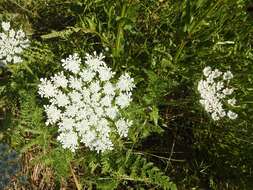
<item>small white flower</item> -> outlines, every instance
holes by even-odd
[[[100,117],[100,118],[104,116],[104,109],[101,107],[96,107],[98,108],[94,110],[98,117]]]
[[[207,78],[205,82],[208,84],[213,84],[214,82],[214,75],[211,73]]]
[[[232,105],[233,106],[237,105],[236,104],[236,99],[234,98],[230,99],[228,99],[228,104]]]
[[[116,99],[115,103],[122,109],[122,108],[127,107],[132,100],[131,97],[131,93],[121,93]]]
[[[70,149],[73,153],[77,149],[78,143],[78,137],[76,133],[72,131],[68,131],[66,132],[61,132],[59,136],[57,138],[58,141],[62,144],[63,148],[67,148]]]
[[[129,126],[130,128],[132,124],[132,121],[130,121],[126,120],[126,121],[122,118],[120,118],[115,124],[119,134],[121,137],[127,137],[128,135]]]
[[[223,99],[226,98],[226,95],[222,94],[224,93],[217,92],[216,95],[219,99]]]
[[[14,47],[14,52],[17,54],[19,54],[24,50],[20,47]]]
[[[76,104],[72,104],[65,106],[65,110],[63,114],[65,117],[76,117],[77,113],[78,115],[78,110]]]
[[[69,98],[67,95],[60,91],[58,91],[56,96],[55,97],[55,98],[50,99],[50,101],[51,103],[60,107],[64,107],[68,105],[70,103]]]
[[[237,118],[238,116],[239,115],[231,111],[228,111],[227,116],[231,119],[233,120]]]
[[[53,77],[51,79],[56,87],[61,87],[66,88],[68,83],[68,81],[63,73],[64,72],[61,72],[57,74]]]
[[[4,61],[8,62],[11,62],[13,58],[11,54],[6,56],[6,60]]]
[[[97,55],[97,54],[95,51],[93,55],[87,54],[86,53],[85,59],[86,57],[86,61],[85,62],[88,67],[92,70],[96,72],[101,68],[99,67],[104,67],[105,65],[104,60],[103,62],[104,56],[101,54]]]
[[[1,26],[2,24],[2,28],[5,32],[9,31],[10,27],[10,22],[2,22]]]
[[[62,59],[61,61],[64,68],[69,71],[74,72],[72,73],[77,74],[79,72],[80,68],[81,60],[78,55],[79,54],[75,53],[72,55],[68,55],[70,56],[65,59]]]
[[[78,78],[74,78],[76,77],[71,76],[69,82],[69,86],[75,90],[82,90],[82,81]]]
[[[91,71],[93,70],[87,69],[85,70],[84,70],[80,73],[81,77],[84,82],[88,82],[92,81],[92,80],[95,76],[95,72]]]
[[[219,113],[219,116],[222,118],[226,116],[226,113],[223,109],[222,112]]]
[[[212,74],[214,79],[220,77],[222,75],[222,71],[221,73],[218,69],[214,69],[216,70],[212,71]]]
[[[230,72],[232,71],[228,71],[224,73],[223,76],[224,81],[225,80],[229,80],[233,78],[233,74]]]
[[[101,81],[106,81],[110,80],[113,76],[114,74],[111,70],[111,69],[106,67],[102,67],[97,71],[99,72],[99,76]]]
[[[92,94],[91,95],[91,102],[97,106],[98,105],[100,105],[101,93],[95,92]]]
[[[87,132],[85,131],[89,131],[90,129],[90,124],[88,120],[83,118],[81,121],[82,122],[77,122],[75,126],[75,128],[78,132],[80,136],[81,136]]]
[[[16,34],[16,37],[19,39],[25,38],[25,34],[22,30],[18,30]]]
[[[219,120],[220,118],[216,112],[213,112],[211,115],[212,119],[215,121]]]
[[[15,56],[13,58],[13,62],[14,64],[22,62],[22,61],[21,57]]]
[[[106,115],[111,119],[115,119],[117,117],[118,113],[118,109],[115,107],[108,107],[110,108],[106,108],[105,111]]]
[[[129,75],[128,73],[123,74],[125,75],[121,75],[117,84],[117,88],[121,91],[125,91],[127,92],[132,90],[135,86],[133,82],[133,80]]]
[[[73,91],[68,94],[72,102],[75,103],[79,104],[83,102],[81,101],[82,99],[82,94],[76,91]]]
[[[11,29],[9,32],[9,36],[13,39],[15,37],[16,33],[14,29]]]
[[[209,75],[210,73],[211,75],[212,70],[210,66],[208,66],[204,68],[203,71],[204,76],[208,77]]]
[[[90,84],[90,89],[91,93],[96,93],[100,91],[101,87],[100,83],[98,82],[100,81],[95,81]]]
[[[59,131],[61,132],[72,131],[73,128],[76,124],[75,120],[73,118],[63,117],[61,122],[59,122]]]
[[[217,91],[219,91],[223,89],[224,87],[224,82],[223,81],[219,81],[218,83],[217,81],[216,87]]]
[[[104,96],[101,100],[101,105],[106,107],[110,107],[112,105],[113,97],[108,95]]]
[[[83,101],[86,103],[90,103],[91,99],[91,97],[90,99],[91,94],[90,90],[84,87],[83,88],[81,92]]]
[[[230,88],[226,88],[222,91],[224,95],[231,95],[233,93],[234,89]]]
[[[52,82],[46,79],[40,79],[41,83],[39,86],[39,94],[43,97],[49,98],[51,97],[55,97],[58,91],[57,90],[56,86],[53,85]]]
[[[81,134],[81,142],[87,145],[91,145],[88,147],[92,150],[94,150],[96,146],[95,147],[94,143],[96,140],[96,136],[97,136],[95,132],[95,131],[90,128],[88,128],[88,130],[82,133]]]
[[[110,95],[114,96],[115,94],[115,88],[112,84],[112,83],[108,81],[108,83],[107,81],[103,87],[103,90],[104,94],[109,95]]]
[[[61,111],[58,109],[53,105],[48,105],[44,106],[46,114],[47,114],[47,120],[46,125],[53,124],[55,124],[61,117]]]
[[[93,112],[93,113],[89,115],[89,123],[92,125],[97,125],[99,121],[100,118],[97,116],[95,112]]]

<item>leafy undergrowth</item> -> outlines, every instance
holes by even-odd
[[[19,64],[12,64],[0,68],[0,139],[20,154],[21,170],[11,177],[6,189],[148,189],[253,189],[252,177],[253,159],[253,70],[252,33],[253,19],[249,0],[213,0],[180,1],[166,0],[112,0],[108,1],[98,0],[36,0],[32,1],[22,0],[1,0],[0,5],[0,21],[10,21],[14,28],[23,28],[31,42],[30,47],[22,54],[23,62]],[[62,147],[57,140],[58,132],[56,126],[45,126],[46,116],[43,106],[46,102],[38,96],[39,78],[48,78],[61,70],[60,61],[70,54],[77,53],[82,57],[95,51],[104,53],[106,64],[116,73],[129,72],[134,79],[136,87],[133,91],[133,101],[123,114],[134,122],[129,131],[127,139],[114,139],[116,146],[114,150],[103,154],[98,154],[83,145],[74,153]],[[234,108],[239,117],[235,120],[223,119],[215,122],[199,103],[200,95],[197,89],[198,81],[202,79],[202,71],[206,66],[231,71],[234,77],[230,84],[236,88],[234,92],[238,107]]]

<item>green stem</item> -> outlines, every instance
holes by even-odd
[[[177,63],[179,59],[181,56],[181,55],[186,43],[183,41],[182,41],[179,48],[178,49],[176,53],[175,60],[174,58],[175,62],[176,63]]]
[[[124,37],[123,29],[124,23],[125,22],[120,21],[119,25],[118,23],[117,35],[115,49],[115,56],[118,57],[122,49],[121,44],[122,46],[121,42]],[[124,18],[126,13],[126,5],[124,2],[122,9],[120,18]]]

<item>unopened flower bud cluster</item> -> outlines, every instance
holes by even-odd
[[[49,99],[49,104],[44,106],[47,117],[46,125],[51,125],[56,124],[59,129],[59,136],[57,138],[64,148],[68,148],[74,152],[78,147],[79,142],[84,143],[90,150],[94,150],[98,152],[102,152],[113,149],[113,143],[110,137],[112,133],[117,134],[121,137],[127,137],[129,128],[133,123],[122,116],[120,111],[128,106],[132,100],[132,91],[135,86],[134,81],[127,72],[120,76],[117,81],[114,76],[116,74],[109,68],[103,60],[104,56],[102,54],[98,55],[94,51],[94,55],[86,54],[84,65],[82,65],[82,62],[78,54],[74,54],[65,59],[61,60],[64,71],[56,74],[49,79],[42,78],[39,87],[39,92],[40,96]]]
[[[203,69],[203,71],[204,79],[200,80],[198,84],[198,90],[201,96],[200,102],[203,106],[207,112],[211,114],[212,119],[216,121],[227,116],[228,118],[233,120],[237,118],[238,116],[237,114],[230,110],[228,110],[224,109],[225,105],[236,106],[236,100],[233,96],[232,98],[232,93],[234,92],[234,88],[230,87],[229,88],[229,83],[232,78],[233,78],[233,74],[229,71],[224,72],[224,73],[217,69],[213,70],[208,66]]]
[[[5,65],[9,63],[18,63],[22,62],[22,58],[20,56],[24,49],[27,49],[25,48],[29,47],[29,41],[26,37],[24,32],[21,30],[15,31],[13,28],[12,30],[9,22],[3,22],[1,23],[2,31],[0,34],[0,63],[5,64]]]

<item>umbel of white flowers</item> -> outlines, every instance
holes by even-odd
[[[12,30],[9,22],[3,22],[1,23],[2,31],[0,34],[0,63],[4,64],[5,65],[9,63],[18,63],[22,62],[22,58],[20,56],[24,49],[27,49],[25,48],[29,47],[29,41],[26,37],[24,32],[21,30],[15,31],[13,28]]]
[[[123,117],[120,111],[128,106],[132,100],[132,91],[135,86],[134,81],[127,72],[120,76],[118,80],[113,79],[115,74],[106,64],[103,60],[104,56],[102,54],[98,55],[94,51],[94,55],[86,54],[84,65],[81,64],[81,60],[78,54],[69,55],[69,57],[61,60],[64,71],[56,74],[49,79],[42,78],[39,87],[39,92],[40,96],[49,99],[49,104],[44,106],[47,117],[46,125],[57,125],[59,129],[59,136],[57,138],[64,148],[68,148],[74,152],[78,147],[79,141],[89,148],[98,152],[102,152],[113,149],[113,143],[110,137],[111,133],[115,133],[122,137],[127,137],[129,128],[132,124],[132,122]]]
[[[235,98],[231,98],[233,91],[234,93],[234,88],[229,87],[229,83],[232,78],[233,78],[233,74],[229,71],[227,71],[223,73],[217,69],[213,70],[208,66],[203,69],[204,79],[200,80],[198,84],[198,90],[201,96],[200,102],[203,106],[207,112],[211,114],[212,119],[216,121],[226,116],[231,119],[233,120],[237,118],[238,116],[237,114],[230,110],[226,110],[224,107],[224,103],[227,105],[232,106],[232,107],[236,105],[236,100]]]

